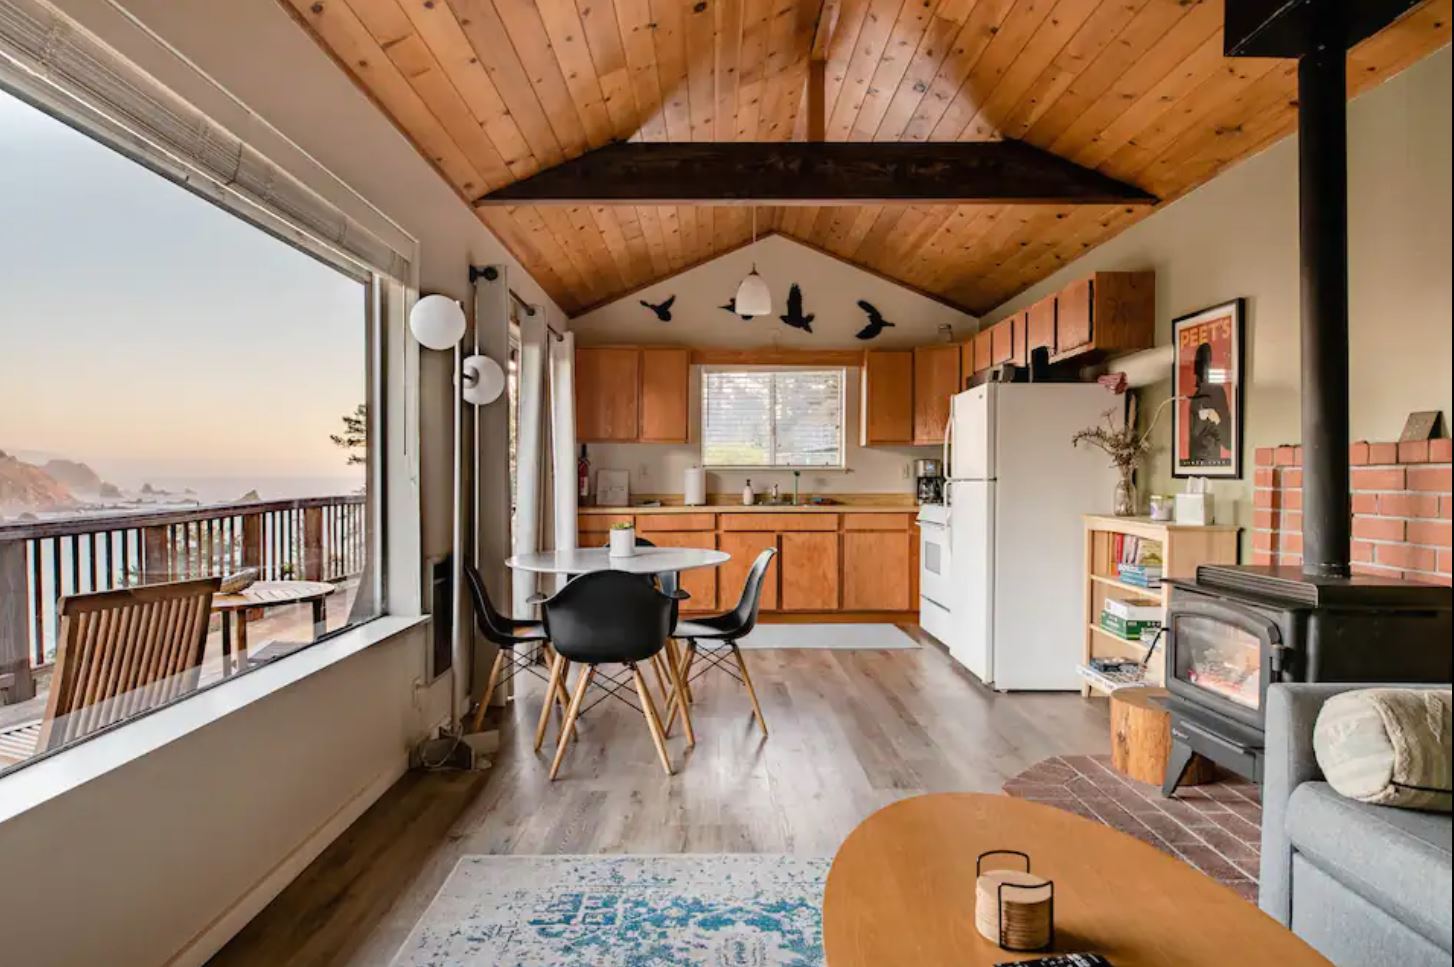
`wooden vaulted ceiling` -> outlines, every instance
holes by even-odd
[[[820,23],[826,43],[826,140],[921,141],[1020,139],[1171,201],[1295,129],[1296,65],[1290,60],[1223,58],[1221,0],[282,0],[467,201],[615,140],[706,141],[804,139],[809,58]],[[1156,209],[1147,205],[899,205],[760,207],[758,232],[776,231],[976,313],[990,309]],[[752,213],[745,207],[570,204],[479,208],[478,213],[567,312],[574,314],[738,246],[750,238]],[[1349,53],[1350,95],[1376,84],[1449,42],[1451,0],[1427,0]]]

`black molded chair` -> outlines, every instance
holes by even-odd
[[[562,682],[567,662],[584,665],[571,696],[549,775],[552,780],[556,777],[587,691],[598,675],[606,680],[603,698],[615,697],[643,713],[662,764],[669,776],[673,772],[661,720],[638,664],[659,655],[671,634],[676,602],[686,596],[682,591],[670,596],[637,575],[619,571],[601,571],[582,575],[564,586],[554,596],[538,601],[542,605],[545,629],[557,654],[551,670],[551,693]],[[599,666],[618,663],[627,667],[640,703],[639,707],[624,694],[628,680],[604,675]],[[673,666],[669,664],[678,694],[682,691]]]
[[[668,663],[680,661],[670,638],[666,647],[661,653],[652,657],[651,662],[664,703],[671,709],[668,722],[664,728],[669,737],[676,714],[673,706],[676,701],[676,691],[671,682]],[[655,575],[655,583],[665,594],[674,595],[680,588],[680,574],[673,571]],[[656,544],[646,538],[637,536],[634,543],[637,548],[657,548]],[[688,720],[686,730],[688,746],[695,747],[695,735]],[[671,624],[676,625],[680,601],[674,601]],[[601,546],[609,548],[609,540]],[[535,749],[539,752],[539,741]],[[537,738],[543,738],[543,733]]]
[[[677,622],[673,637],[687,641],[686,655],[681,659],[681,666],[674,676],[682,683],[679,687],[685,700],[674,704],[669,713],[667,726],[669,730],[678,706],[684,711],[691,699],[690,683],[714,668],[719,668],[739,681],[746,687],[758,725],[766,738],[768,730],[746,663],[738,642],[754,629],[760,609],[762,585],[768,568],[776,551],[770,548],[760,552],[749,572],[739,602],[732,611],[694,620]],[[693,666],[700,653],[708,664],[694,675]],[[735,660],[736,670],[726,663],[729,655]]]
[[[479,732],[492,695],[498,686],[523,671],[544,677],[535,667],[533,656],[522,656],[515,651],[518,645],[547,643],[548,639],[543,622],[508,618],[494,608],[480,574],[473,565],[465,565],[464,573],[473,604],[476,623],[481,634],[498,647],[470,731]],[[557,695],[555,688],[547,691],[545,704],[547,711],[554,699],[564,705],[567,698],[562,687]]]

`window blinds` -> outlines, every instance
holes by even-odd
[[[843,463],[843,370],[777,370],[773,371],[706,371],[702,377],[702,457],[705,467],[841,467]]]
[[[0,84],[59,118],[188,188],[356,277],[366,279],[371,270],[408,283],[409,259],[353,220],[321,196],[203,114],[41,0],[0,0]]]

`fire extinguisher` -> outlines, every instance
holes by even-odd
[[[590,462],[587,456],[587,449],[585,444],[581,444],[578,465],[578,492],[580,500],[584,502],[589,496]]]

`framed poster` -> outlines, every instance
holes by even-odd
[[[1243,404],[1242,381],[1244,322],[1244,300],[1240,298],[1172,320],[1172,334],[1175,351],[1173,370],[1173,395],[1178,399],[1172,409],[1173,477],[1241,478],[1242,474]]]

